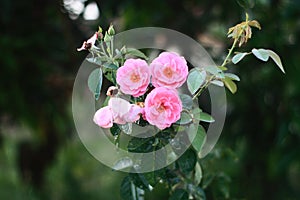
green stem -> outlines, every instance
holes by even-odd
[[[193,100],[199,96],[203,91],[203,90],[207,88],[210,83],[215,77],[216,76],[212,76],[209,78],[210,79],[206,81],[206,82],[198,91],[193,97],[192,100]]]
[[[238,41],[238,39],[235,39],[228,53],[221,66],[221,67],[225,67],[229,59],[233,52],[234,48],[235,48]],[[203,92],[203,90],[207,88],[210,83],[215,77],[216,76],[211,76],[209,80],[206,81],[206,82],[193,97],[192,99],[194,100],[196,98]]]
[[[235,39],[233,43],[231,48],[230,48],[229,52],[226,57],[221,66],[224,67],[227,63],[231,55],[232,54],[237,42],[238,42],[238,39]]]
[[[114,38],[112,35],[111,40],[111,58],[112,62],[113,60],[114,48],[113,50],[114,46],[113,44],[114,40]]]
[[[100,45],[103,53],[104,53],[107,58],[108,56],[105,49],[104,50],[103,41],[101,41]]]

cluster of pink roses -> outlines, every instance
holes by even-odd
[[[100,109],[95,113],[94,120],[95,123],[100,126],[106,128],[112,127],[113,123],[122,124],[129,122],[136,122],[141,116],[151,124],[156,126],[161,130],[168,127],[173,123],[180,119],[180,114],[182,110],[182,104],[176,89],[183,85],[187,78],[188,72],[188,68],[186,60],[177,54],[172,52],[163,52],[148,65],[147,62],[141,59],[129,59],[125,61],[124,65],[117,69],[116,80],[122,93],[130,95],[134,97],[139,97],[145,94],[150,83],[155,87],[146,97],[143,107],[127,102],[127,101],[117,97],[111,97],[107,106]]]

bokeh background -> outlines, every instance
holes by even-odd
[[[254,47],[271,48],[281,56],[286,72],[284,76],[272,61],[264,63],[250,56],[231,68],[240,76],[241,81],[238,85],[239,90],[234,96],[228,92],[228,112],[225,126],[220,139],[214,150],[203,162],[204,175],[210,177],[206,192],[208,199],[300,199],[300,37],[300,0],[221,0],[217,1],[205,0],[160,1],[156,0],[135,1],[131,0],[63,0],[59,1],[47,0],[42,1],[34,0],[1,0],[0,5],[0,171],[0,199],[51,199],[60,200],[77,199],[98,199],[103,200],[120,199],[119,188],[124,173],[115,172],[100,163],[91,156],[80,142],[73,124],[71,109],[71,98],[73,82],[79,68],[88,52],[77,52],[76,48],[97,29],[99,25],[106,29],[112,22],[118,32],[132,28],[147,26],[155,26],[173,29],[188,35],[201,43],[218,63],[223,59],[231,42],[226,36],[227,29],[243,19],[246,11],[261,23],[262,31],[254,30],[254,36],[243,50],[250,50]],[[168,199],[168,194],[164,186],[159,186],[151,194],[147,194],[147,199]]]

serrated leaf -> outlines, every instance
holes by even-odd
[[[190,172],[193,171],[194,168],[197,161],[197,156],[195,152],[191,149],[187,149],[189,150],[185,151],[183,155],[179,157],[179,158],[176,162],[178,165],[181,171],[185,174]]]
[[[232,94],[236,93],[237,90],[237,86],[236,85],[230,78],[226,77],[223,81],[224,81],[225,86],[229,89]]]
[[[193,105],[193,101],[191,96],[184,94],[179,94],[180,99],[182,103],[182,107],[185,109],[189,110],[191,109]]]
[[[196,135],[192,139],[193,134],[189,134],[189,138],[191,142],[192,145],[197,152],[200,152],[206,140],[206,132],[202,125],[199,124],[198,127],[197,131],[196,128],[194,124],[191,124],[188,130],[190,133],[191,131],[196,132]]]
[[[176,189],[172,194],[169,199],[170,200],[187,200],[189,199],[189,195],[187,191],[183,189]]]
[[[234,64],[236,64],[242,60],[248,53],[240,53],[236,54],[234,57],[233,55],[232,62]]]
[[[278,54],[277,55],[274,51],[270,50],[267,50],[269,54],[269,55],[280,69],[283,73],[285,73],[281,60]]]
[[[126,48],[126,57],[130,56],[142,58],[146,60],[148,60],[148,57],[141,51],[137,49],[133,48]]]
[[[224,85],[224,83],[222,81],[218,80],[214,80],[210,82],[211,84],[221,87],[225,86]]]
[[[194,181],[195,186],[196,185],[199,185],[202,179],[202,170],[200,165],[197,161],[195,168]]]
[[[261,60],[266,62],[266,60],[267,62],[269,58],[269,54],[268,50],[262,49],[254,49],[256,48],[252,49],[252,52],[255,56],[256,57]]]
[[[123,157],[125,158],[122,158],[115,163],[112,168],[115,170],[120,170],[134,166],[133,165],[133,163],[132,159],[128,157]]]
[[[93,93],[96,100],[98,100],[99,99],[102,86],[102,81],[103,79],[102,74],[102,70],[100,68],[96,68],[98,69],[93,70],[89,76],[88,80],[88,84],[89,90]]]
[[[194,68],[189,73],[187,80],[187,84],[189,91],[193,94],[199,89],[204,82],[206,78],[206,73],[207,72],[203,71],[198,70],[200,69]]]
[[[230,73],[225,73],[225,77],[226,77],[232,80],[239,81],[240,81],[240,79],[237,75]]]

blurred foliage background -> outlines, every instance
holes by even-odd
[[[265,64],[252,57],[245,58],[239,65],[231,68],[242,78],[236,95],[228,94],[228,113],[224,129],[218,144],[212,153],[203,160],[204,174],[211,184],[206,188],[207,199],[300,199],[300,57],[300,0],[221,0],[217,1],[203,0],[162,1],[106,0],[99,1],[83,0],[43,1],[1,0],[0,5],[0,48],[0,199],[119,199],[119,187],[124,173],[116,172],[98,162],[89,154],[79,140],[73,123],[71,111],[71,98],[73,82],[80,65],[87,54],[76,52],[76,48],[100,26],[106,28],[112,21],[117,31],[144,26],[157,26],[177,30],[199,41],[215,59],[216,63],[221,62],[231,42],[226,36],[227,29],[243,19],[245,11],[262,24],[262,31],[255,30],[253,38],[244,48],[248,51],[254,47],[271,48],[281,56],[286,72],[284,76],[272,62]],[[157,187],[152,194],[147,194],[147,199],[167,199],[168,195],[163,187]]]

